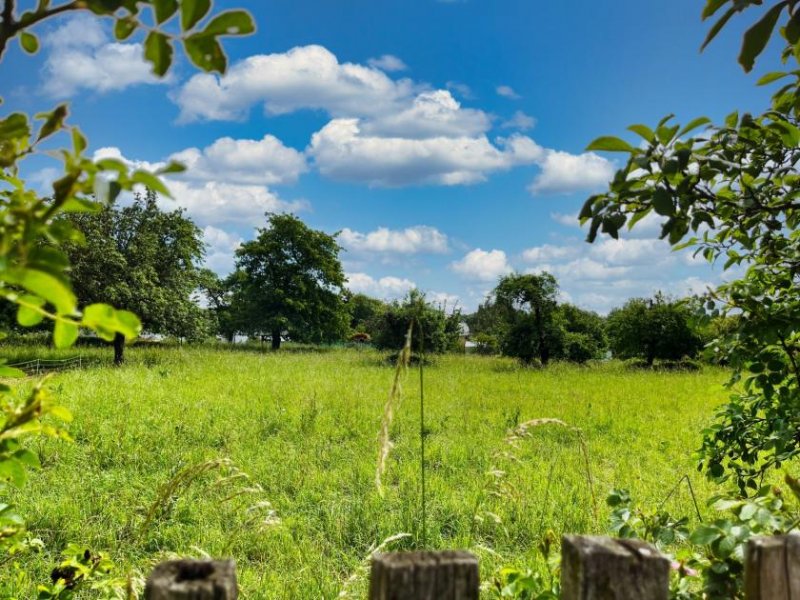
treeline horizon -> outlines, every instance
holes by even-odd
[[[239,335],[269,341],[273,349],[279,349],[283,340],[314,344],[347,342],[369,343],[380,350],[398,351],[412,322],[418,328],[414,350],[435,353],[466,350],[466,342],[473,342],[476,353],[511,356],[528,365],[560,360],[581,363],[609,356],[640,359],[650,367],[658,360],[694,359],[725,324],[714,320],[694,323],[693,315],[705,309],[691,299],[671,299],[659,292],[650,298],[633,298],[604,316],[568,303],[559,303],[559,284],[552,274],[511,274],[501,278],[489,297],[472,313],[427,300],[424,292],[413,288],[404,298],[389,301],[349,290],[339,255],[342,250],[335,235],[311,229],[295,215],[266,213],[266,226],[236,250],[234,271],[225,278],[202,266],[206,248],[200,228],[180,209],[166,212],[157,205],[158,194],[148,189],[124,206],[113,202],[95,211],[62,216],[79,234],[65,246],[72,267],[69,275],[81,306],[103,298],[140,316],[145,332],[197,343],[219,338],[233,342]],[[7,302],[0,318],[9,330],[26,325]],[[113,341],[117,364],[124,361],[124,338],[120,335]]]

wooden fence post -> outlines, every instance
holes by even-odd
[[[163,562],[156,566],[147,581],[144,594],[145,600],[237,600],[238,594],[234,560],[192,560],[186,559]]]
[[[562,600],[669,600],[669,561],[652,546],[639,540],[615,539],[604,537],[567,535],[563,537],[561,571]]]
[[[479,575],[477,558],[468,552],[445,551],[441,552],[415,552],[376,554],[372,560],[369,600],[479,600]]]
[[[744,579],[746,600],[790,600],[800,597],[800,536],[794,535],[759,537],[751,539],[746,546]]]

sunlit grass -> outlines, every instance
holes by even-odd
[[[133,347],[127,367],[111,368],[109,349],[82,350],[98,359],[94,366],[57,375],[51,383],[76,418],[69,428],[76,442],[42,442],[43,467],[18,496],[33,532],[45,541],[46,553],[20,559],[44,580],[67,541],[79,541],[108,552],[121,564],[147,571],[149,562],[170,554],[234,556],[245,598],[334,598],[370,549],[396,533],[412,534],[394,542],[393,548],[413,548],[420,531],[418,481],[418,379],[410,372],[390,431],[394,446],[383,478],[384,498],[374,486],[381,418],[394,371],[372,351],[338,350],[310,352]],[[543,371],[524,370],[505,359],[444,356],[426,370],[428,540],[431,547],[461,548],[469,545],[480,554],[484,580],[501,565],[533,563],[536,545],[546,532],[604,532],[604,496],[612,487],[625,486],[645,507],[659,503],[680,476],[689,473],[701,498],[711,488],[696,471],[691,453],[699,444],[699,432],[725,397],[723,370],[673,373],[630,371],[617,364],[583,367],[556,364]],[[199,478],[173,498],[145,530],[139,527],[162,486],[184,466],[225,457],[250,475],[277,512],[281,523],[258,529],[248,523],[247,502],[224,501],[211,488],[214,477]],[[556,418],[582,431],[600,507],[599,523],[595,522],[584,459],[574,431],[561,427],[538,427],[515,446],[514,457],[498,462],[510,429],[534,418]],[[692,514],[690,498],[678,493],[668,505],[675,514]],[[487,494],[492,468],[506,472],[501,495]],[[31,583],[15,588],[19,597],[33,597]],[[350,583],[350,589],[363,596],[363,583]]]

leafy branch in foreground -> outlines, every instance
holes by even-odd
[[[795,71],[795,81],[775,92],[770,110],[759,116],[731,113],[722,125],[711,125],[708,118],[697,119],[682,127],[666,116],[654,129],[639,124],[629,128],[644,141],[639,147],[615,137],[598,138],[589,149],[624,152],[630,156],[625,166],[618,171],[607,192],[589,198],[580,214],[581,223],[589,223],[588,241],[593,242],[601,231],[616,239],[624,226],[631,227],[650,215],[662,218],[661,235],[677,249],[689,247],[710,262],[720,262],[733,276],[733,280],[709,292],[698,310],[701,321],[729,316],[732,326],[710,345],[710,350],[734,369],[729,385],[736,390],[728,404],[719,411],[716,423],[704,431],[699,466],[717,481],[735,480],[742,494],[758,489],[765,472],[800,454],[800,297],[797,292],[800,279],[800,175],[797,168],[800,161],[800,71]],[[798,61],[800,54],[796,2],[779,2],[770,14],[779,15],[788,8],[789,21],[779,30],[792,51],[782,59]],[[727,3],[709,1],[708,13]],[[756,30],[768,38],[775,26]],[[767,76],[761,83],[769,83],[778,77]]]
[[[81,328],[92,330],[103,339],[135,338],[142,327],[137,315],[100,302],[80,308],[70,281],[70,264],[62,246],[80,242],[83,236],[62,215],[97,211],[125,190],[148,188],[169,197],[169,191],[159,177],[184,170],[182,166],[173,162],[155,172],[131,168],[124,162],[110,158],[94,161],[85,155],[89,142],[77,127],[67,124],[68,106],[63,104],[32,118],[22,112],[0,115],[0,298],[16,304],[19,324],[30,327],[48,318],[54,322],[54,342],[57,347],[68,347],[76,341]],[[49,0],[39,0],[33,9],[18,15],[16,0],[2,0],[0,11],[0,61],[11,39],[17,38],[24,51],[34,54],[40,45],[32,29],[43,21],[77,11],[115,19],[114,34],[118,40],[127,39],[138,31],[144,32],[144,55],[158,77],[166,74],[173,62],[173,43],[180,39],[191,62],[204,71],[226,72],[227,61],[218,38],[233,35],[244,35],[254,32],[253,20],[245,10],[231,10],[209,17],[212,0],[74,0],[53,6]],[[38,467],[38,455],[23,446],[22,441],[33,434],[68,438],[62,430],[41,420],[48,415],[67,420],[70,414],[54,403],[43,384],[38,384],[23,403],[17,402],[9,386],[1,383],[0,396],[0,496],[6,496],[9,484],[19,486],[24,482],[26,470]],[[52,192],[43,198],[23,180],[25,161],[36,155],[60,161],[64,173],[52,183]],[[0,549],[6,556],[25,548],[24,521],[9,504],[0,504]],[[77,551],[64,559],[67,567],[85,579],[106,574],[104,558],[98,561]],[[70,598],[71,590],[66,584],[62,589],[39,589],[43,597]],[[22,373],[0,364],[0,378],[18,376]],[[66,137],[70,147],[53,149],[56,141]]]

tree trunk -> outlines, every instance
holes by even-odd
[[[281,336],[279,330],[273,330],[271,336],[272,340],[271,345],[272,350],[279,350],[281,343]]]
[[[118,366],[123,364],[124,358],[125,339],[124,335],[120,333],[116,333],[114,339],[113,343],[114,349],[114,364]]]

